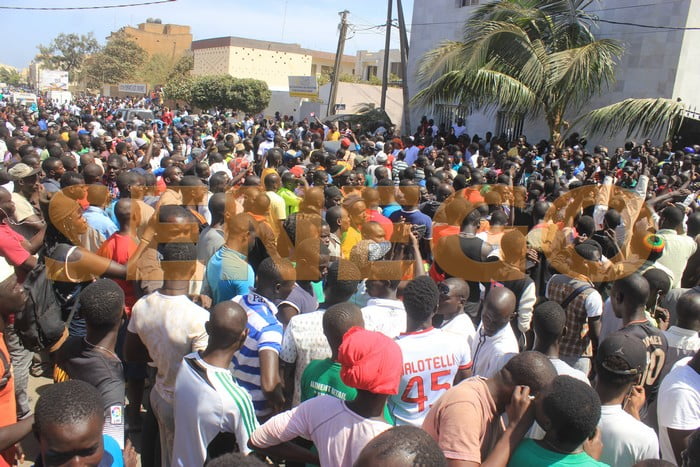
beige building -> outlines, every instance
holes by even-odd
[[[192,44],[192,36],[189,26],[170,24],[163,24],[151,21],[139,24],[137,27],[125,26],[118,31],[126,33],[131,38],[151,56],[160,54],[172,58],[178,58],[188,52]]]
[[[334,66],[336,53],[308,50],[312,57],[311,74],[319,77],[322,75],[331,76]],[[354,56],[348,55],[343,55],[340,64],[340,75],[355,75],[355,66],[356,60]]]
[[[355,70],[360,79],[367,81],[374,77],[382,78],[384,59],[384,49],[377,52],[371,52],[364,50],[359,50],[356,56]],[[402,79],[401,60],[400,49],[389,49],[389,73],[397,76]]]
[[[307,76],[311,75],[312,59],[311,51],[304,49],[299,44],[290,44],[233,37],[222,37],[195,41],[191,44],[194,58],[194,75],[198,76],[205,75],[228,74],[237,78],[252,78],[261,80],[266,82],[271,91],[288,91],[288,76]]]

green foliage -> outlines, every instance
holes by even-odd
[[[158,85],[162,85],[168,81],[172,74],[173,70],[177,63],[175,59],[162,54],[157,54],[146,59],[141,67],[133,74],[136,81],[148,84],[152,86]]]
[[[229,75],[210,75],[196,78],[192,86],[191,98],[192,104],[204,110],[208,110],[217,107],[228,107],[228,90],[234,86],[234,78]]]
[[[324,85],[330,82],[331,78],[330,79],[330,75],[324,73],[324,74],[319,75],[317,78],[317,83],[319,87]]]
[[[234,84],[228,91],[228,103],[227,107],[237,110],[244,111],[247,113],[260,113],[266,108],[270,101],[272,95],[266,83],[262,80],[250,79],[234,79]]]
[[[90,57],[81,73],[81,77],[89,87],[98,87],[104,84],[115,84],[129,81],[136,77],[139,69],[147,59],[146,52],[123,32],[112,35],[103,49]]]
[[[177,75],[170,78],[163,87],[163,91],[165,99],[170,99],[178,101],[182,101],[188,104],[192,104],[192,92],[194,84],[194,79],[188,75]]]
[[[92,32],[86,35],[70,34],[65,34],[61,33],[48,45],[38,45],[39,53],[35,58],[42,66],[48,69],[56,69],[69,72],[69,78],[71,81],[75,79],[83,64],[86,58],[99,50],[99,45]]]
[[[414,102],[426,103],[457,102],[472,109],[491,110],[498,109],[534,116],[543,116],[550,129],[551,142],[560,147],[571,125],[565,120],[571,113],[575,114],[595,96],[599,95],[614,82],[616,65],[624,50],[620,42],[607,39],[596,39],[591,31],[596,19],[583,10],[592,0],[501,0],[481,6],[465,24],[463,40],[443,42],[439,47],[425,54],[419,63],[418,78],[423,88],[414,98]],[[679,110],[679,106],[668,103],[655,107],[656,112],[636,114],[625,121],[628,130],[657,128],[653,121],[668,120]],[[608,133],[621,126],[602,122],[604,118],[615,119],[613,112],[597,112],[595,124],[589,127],[592,131]],[[632,109],[630,100],[623,107]]]
[[[357,76],[347,73],[343,73],[338,76],[338,81],[340,82],[344,82],[357,83],[361,81]]]
[[[16,86],[22,84],[23,80],[21,75],[16,69],[0,67],[0,82],[7,83],[5,84]]]
[[[380,77],[376,76],[370,76],[369,80],[367,82],[372,85],[382,85],[382,80]]]
[[[207,110],[215,107],[238,110],[250,113],[258,113],[266,108],[271,98],[271,92],[264,81],[252,79],[238,79],[228,75],[199,76],[194,80],[191,93],[191,102],[199,108]]]
[[[172,70],[172,75],[188,75],[194,67],[194,59],[192,54],[186,54],[179,58],[175,64]]]

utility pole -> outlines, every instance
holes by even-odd
[[[340,32],[335,60],[328,107],[328,115],[335,115],[335,107],[339,75],[342,57],[344,52],[344,48],[347,30],[347,16],[350,12],[346,10],[339,13],[341,15]]]
[[[409,102],[410,102],[407,81],[407,65],[409,49],[406,28],[401,0],[397,0],[397,5],[399,24],[401,56],[402,81],[403,99],[403,119],[404,135],[410,135],[411,133]]]
[[[382,80],[381,101],[380,106],[382,110],[385,110],[389,73],[389,66],[390,48],[392,25],[392,10],[393,0],[388,0],[387,14],[386,31],[383,68]]]

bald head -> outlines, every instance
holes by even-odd
[[[210,319],[205,325],[206,330],[209,335],[209,341],[207,349],[207,353],[215,350],[238,349],[245,339],[247,332],[247,315],[244,309],[237,303],[230,301],[223,301],[215,306],[210,315]]]
[[[258,215],[265,215],[268,213],[270,206],[270,200],[266,193],[259,193],[256,197],[253,203],[252,212]]]
[[[85,183],[88,185],[94,184],[100,180],[103,174],[102,168],[98,165],[94,163],[89,163],[83,166],[82,174],[85,180]]]
[[[121,227],[130,225],[132,209],[137,207],[137,204],[132,204],[132,200],[129,198],[120,198],[115,205],[114,209],[114,213]]]
[[[209,211],[211,212],[212,218],[212,224],[217,224],[223,221],[226,205],[226,194],[222,192],[218,192],[213,194],[210,198],[208,204]]]
[[[325,199],[324,196],[323,188],[319,187],[310,187],[305,193],[300,205],[300,212],[316,213],[320,213],[322,208],[323,208]]]
[[[265,176],[264,181],[264,186],[267,191],[277,191],[281,185],[281,179],[278,174],[272,173]]]
[[[493,336],[509,323],[511,316],[515,313],[516,299],[512,291],[504,287],[492,287],[483,302],[482,315],[482,326],[487,336]]]
[[[625,323],[634,315],[643,312],[649,298],[650,292],[649,284],[643,276],[637,273],[634,273],[630,275],[614,282],[610,296],[612,306],[614,313],[618,318],[622,318]]]

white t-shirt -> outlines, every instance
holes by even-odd
[[[397,337],[402,333],[406,331],[407,319],[403,303],[398,300],[374,298],[370,298],[367,302],[366,306],[361,309],[365,325],[365,329],[372,331],[380,332],[393,339]]]
[[[391,427],[387,422],[365,418],[348,409],[344,401],[328,395],[320,395],[302,403],[297,407],[273,417],[254,432],[250,439],[255,446],[264,448],[280,444],[300,436],[313,442],[318,451],[321,466],[351,467],[369,441]]]
[[[550,362],[552,363],[555,368],[557,375],[563,375],[570,376],[579,380],[585,383],[590,386],[590,382],[586,375],[583,372],[572,367],[565,362],[557,358],[550,358]]]
[[[493,377],[515,354],[519,353],[519,348],[517,340],[508,322],[502,329],[492,336],[486,336],[481,325],[478,328],[472,347],[473,375],[488,378]]]
[[[324,311],[319,310],[310,313],[300,314],[292,317],[284,332],[280,357],[283,361],[295,365],[294,390],[292,406],[297,406],[300,402],[300,390],[301,378],[305,369],[312,360],[329,358],[332,354],[329,344],[323,332],[322,322]]]
[[[700,427],[700,374],[688,365],[691,360],[691,356],[678,361],[662,382],[659,389],[657,411],[659,430],[659,436],[662,459],[676,464],[676,460],[673,451],[667,432],[668,428],[680,430],[694,430]]]
[[[184,358],[177,376],[175,390],[174,414],[175,420],[175,433],[172,463],[177,466],[183,467],[204,465],[207,455],[207,448],[219,433],[234,433],[240,452],[247,454],[251,451],[247,445],[249,437],[258,426],[250,394],[238,384],[229,369],[212,366],[203,360],[197,351]]]
[[[657,436],[654,430],[623,410],[621,405],[602,405],[601,410],[601,418],[598,426],[601,432],[601,438],[603,442],[603,450],[599,461],[617,467],[631,467],[639,461],[647,459],[658,459],[659,444]]]
[[[209,312],[191,301],[186,295],[168,296],[157,291],[138,300],[132,308],[132,314],[128,326],[128,331],[138,335],[146,347],[157,370],[157,374],[154,389],[168,402],[173,403],[174,397],[176,376],[182,362],[183,357],[194,351],[204,350],[208,343],[208,335],[205,329],[205,324],[209,318]]]
[[[462,340],[466,341],[471,350],[476,333],[472,320],[466,313],[461,313],[450,320],[441,324],[440,329],[446,332],[458,335]]]
[[[402,352],[403,360],[403,370],[398,393],[389,397],[388,406],[395,419],[397,425],[410,425],[421,427],[425,417],[432,406],[452,385],[459,370],[469,369],[471,365],[471,354],[466,342],[461,340],[455,335],[432,327],[422,331],[401,334],[396,340]]]

